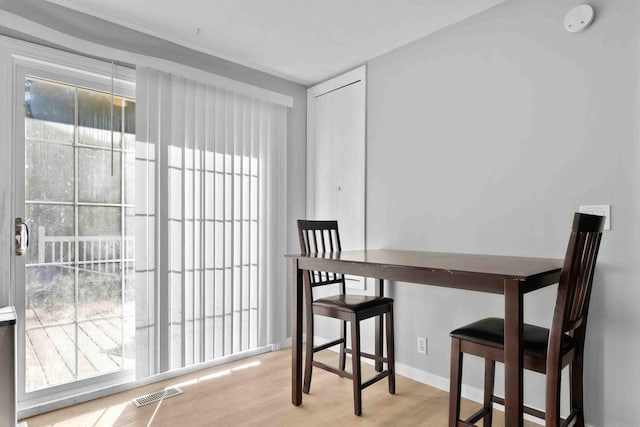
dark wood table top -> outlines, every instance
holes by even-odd
[[[323,265],[327,267],[331,266],[333,271],[340,273],[367,275],[373,273],[371,277],[394,279],[394,272],[412,270],[417,274],[445,275],[463,276],[467,275],[484,276],[488,279],[507,279],[525,282],[535,282],[535,278],[541,275],[559,276],[563,261],[559,259],[470,254],[377,249],[373,250],[345,251],[333,253],[303,255],[298,253],[286,256],[298,259],[301,268],[308,268],[321,270]],[[404,274],[396,280],[405,278]]]

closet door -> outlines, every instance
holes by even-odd
[[[366,86],[365,82],[366,68],[362,67],[308,89],[307,202],[307,218],[312,219],[337,219],[339,224],[343,250],[358,249],[365,249],[365,198]],[[356,288],[364,289],[364,282],[360,277],[348,278],[348,286]]]

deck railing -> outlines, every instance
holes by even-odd
[[[59,265],[78,265],[79,269],[100,273],[120,275],[120,267],[127,271],[129,266],[133,266],[134,258],[134,236],[60,236],[46,235],[46,229],[41,225],[38,229],[38,265],[54,264]],[[76,255],[76,244],[77,246],[77,258]]]

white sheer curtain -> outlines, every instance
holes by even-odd
[[[285,160],[287,108],[150,68],[137,68],[136,228],[136,318],[137,374],[139,378],[169,370],[225,357],[270,345],[270,321],[276,303],[270,295],[285,295],[278,289],[284,287],[283,269],[285,205]]]

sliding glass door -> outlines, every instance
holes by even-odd
[[[175,75],[144,68],[135,70],[26,44],[0,45],[0,54],[7,54],[6,69],[11,71],[13,108],[11,167],[12,212],[16,219],[16,244],[30,240],[27,249],[13,256],[12,287],[8,300],[18,311],[18,408],[31,414],[39,412],[41,404],[55,402],[69,403],[78,396],[171,371],[178,373],[270,350],[281,339],[280,328],[284,329],[284,258],[287,107]]]
[[[83,78],[38,67],[20,68],[14,86],[23,93],[23,104],[16,107],[16,161],[25,168],[16,167],[16,205],[29,230],[29,246],[24,255],[16,257],[17,298],[22,321],[19,336],[19,384],[21,396],[63,396],[80,385],[90,385],[106,380],[121,380],[134,370],[135,305],[133,280],[134,262],[134,209],[135,104],[133,85],[114,81],[112,95],[109,74],[94,79],[88,74]]]

